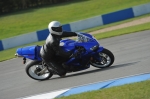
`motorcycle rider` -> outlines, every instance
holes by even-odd
[[[60,76],[64,76],[66,74],[66,70],[63,67],[61,63],[60,65],[57,61],[59,60],[55,58],[56,55],[61,57],[65,59],[69,58],[72,54],[72,52],[70,51],[66,52],[62,49],[61,48],[60,46],[62,46],[60,43],[61,38],[65,37],[76,36],[78,35],[74,32],[69,32],[63,31],[61,23],[57,21],[53,21],[49,23],[48,28],[50,33],[46,40],[46,42],[42,47],[40,51],[40,53],[41,57],[46,64],[51,68],[53,69],[55,73],[56,73]]]

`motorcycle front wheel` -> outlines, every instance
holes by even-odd
[[[101,60],[94,59],[91,61],[90,62],[91,65],[98,68],[103,68],[110,67],[113,63],[115,58],[114,57],[113,53],[107,49],[105,48],[104,47],[103,52],[102,50],[99,54],[98,52],[99,56],[99,59]]]
[[[35,80],[42,80],[40,81],[45,80],[46,80],[53,76],[53,72],[52,74],[47,68],[47,66],[43,66],[42,61],[32,60],[28,62],[27,61],[26,68],[26,72],[28,76]]]

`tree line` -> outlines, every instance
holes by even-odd
[[[12,12],[19,10],[28,9],[33,7],[37,7],[47,5],[60,3],[68,1],[72,1],[70,0],[0,0],[0,14],[2,14]]]

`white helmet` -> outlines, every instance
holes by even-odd
[[[53,34],[58,35],[62,35],[63,31],[62,30],[62,26],[60,22],[56,21],[53,21],[49,23],[48,28],[50,33]]]

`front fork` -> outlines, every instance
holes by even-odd
[[[99,53],[103,51],[103,49],[104,49],[101,45],[97,50],[92,52],[92,56],[91,60],[101,61],[101,56],[100,58]]]

